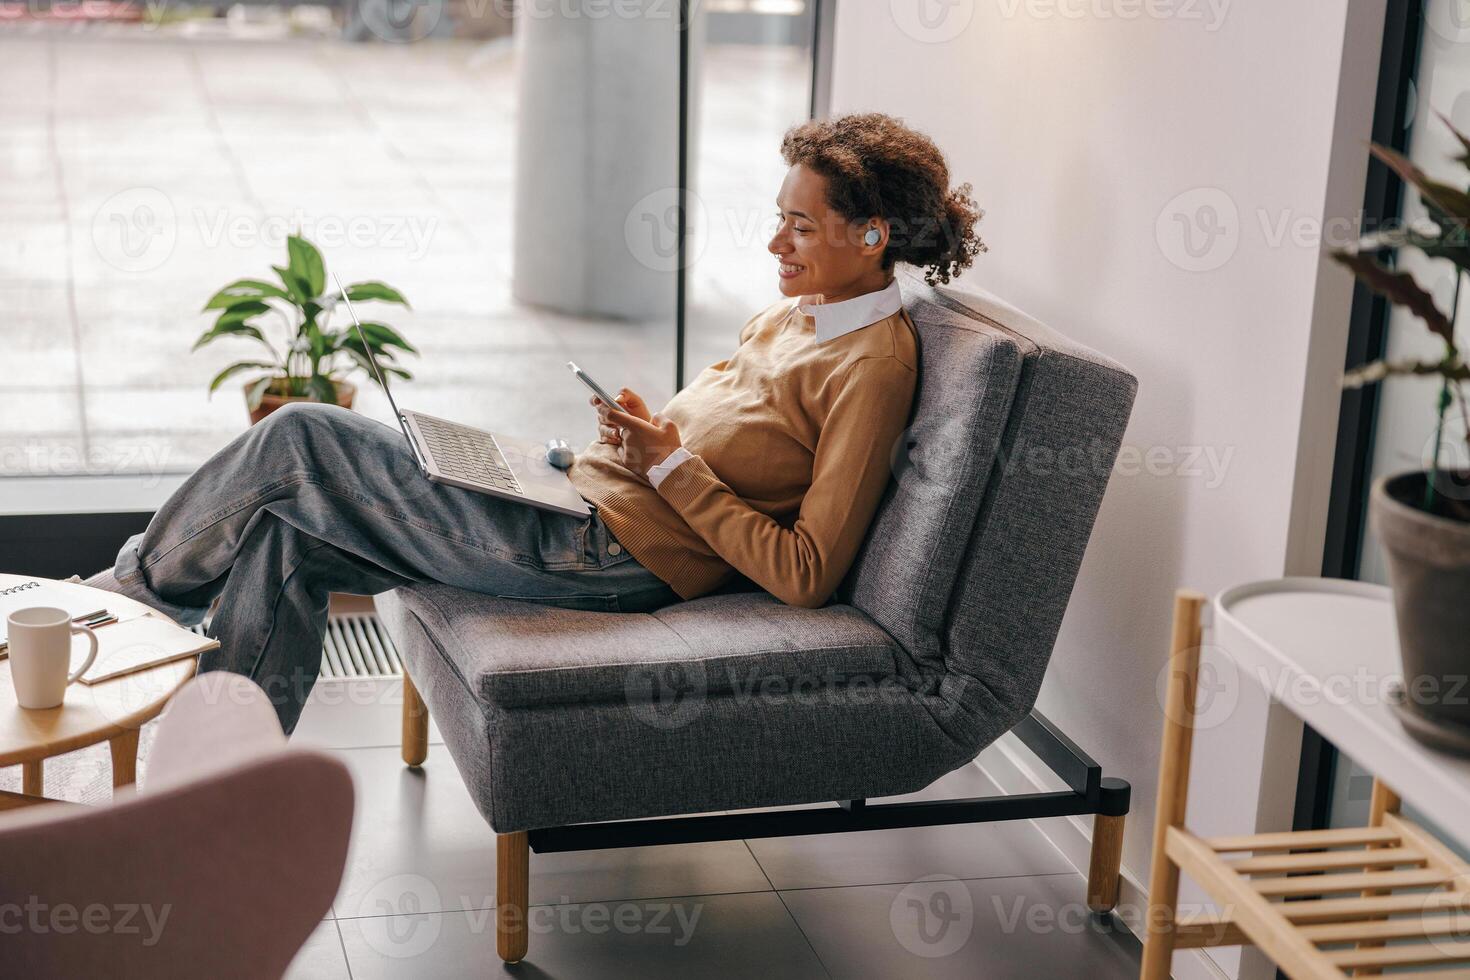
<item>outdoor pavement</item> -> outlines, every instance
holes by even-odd
[[[608,386],[632,386],[657,406],[673,392],[673,282],[667,318],[647,323],[592,321],[525,307],[511,298],[511,224],[516,113],[514,49],[508,42],[429,41],[413,44],[353,44],[331,39],[231,40],[128,27],[71,32],[0,27],[0,300],[5,371],[0,372],[0,476],[188,472],[245,427],[240,378],[206,398],[207,382],[222,366],[257,353],[248,340],[221,341],[190,354],[192,342],[211,322],[199,309],[217,288],[239,277],[270,278],[270,265],[284,263],[284,234],[301,227],[345,280],[379,278],[403,290],[413,310],[382,306],[369,311],[399,328],[423,353],[407,364],[417,377],[394,391],[405,406],[522,435],[586,442],[596,430],[583,396],[562,365],[574,358]],[[710,225],[690,285],[689,373],[727,353],[745,319],[777,297],[773,262],[751,215],[769,216],[784,168],[778,153],[780,133],[805,113],[807,53],[796,49],[722,45],[705,51],[696,183]],[[387,400],[358,373],[360,411],[388,422]]]

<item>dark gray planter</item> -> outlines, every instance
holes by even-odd
[[[1371,497],[1371,518],[1385,550],[1396,610],[1405,685],[1398,713],[1409,733],[1426,744],[1470,756],[1470,523],[1422,510],[1427,473],[1413,472],[1382,478],[1374,485]],[[1443,490],[1454,496],[1465,492],[1467,474],[1445,474]]]

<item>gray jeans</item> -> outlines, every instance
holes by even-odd
[[[292,731],[319,670],[330,592],[371,595],[411,583],[437,582],[488,594],[574,608],[605,611],[645,611],[673,602],[678,595],[620,547],[597,516],[574,518],[424,479],[400,430],[335,405],[292,402],[248,429],[203,464],[156,513],[145,532],[130,537],[119,552],[114,571],[123,592],[192,626],[201,622],[215,596],[223,596],[207,631],[221,646],[200,658],[199,671],[226,670],[250,676],[270,695],[286,732]]]

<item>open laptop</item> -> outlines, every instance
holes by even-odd
[[[588,516],[592,511],[564,473],[547,462],[545,446],[408,410],[399,410],[344,288],[334,273],[334,281],[366,351],[375,376],[386,393],[394,413],[423,474],[430,480],[573,516]]]

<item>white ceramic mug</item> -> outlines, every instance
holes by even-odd
[[[7,618],[9,655],[12,680],[19,706],[28,709],[50,709],[63,703],[66,687],[77,680],[95,661],[98,651],[98,641],[95,633],[88,627],[73,623],[65,610],[52,607],[29,607],[12,612]],[[72,635],[76,633],[86,633],[90,643],[90,650],[83,665],[68,675],[71,657]]]

